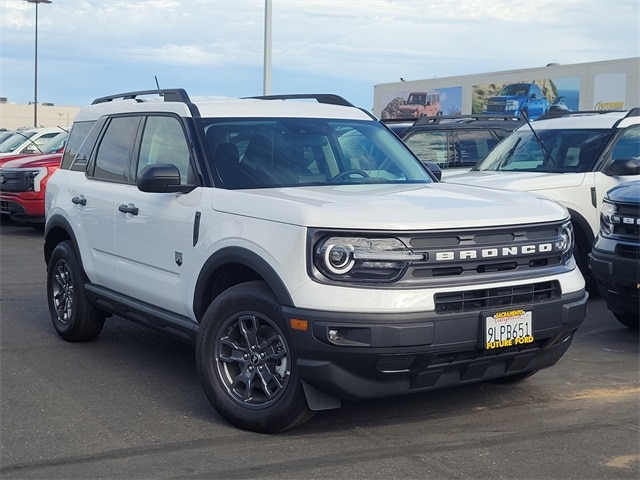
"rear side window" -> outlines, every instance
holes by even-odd
[[[119,183],[129,183],[133,181],[130,172],[130,167],[135,138],[140,121],[140,117],[134,116],[129,117],[116,117],[111,119],[99,144],[95,158],[95,163],[92,176],[95,179]]]
[[[404,140],[407,145],[415,154],[420,160],[425,161],[435,162],[441,167],[447,167],[449,162],[449,149],[446,131],[421,131],[414,134]]]

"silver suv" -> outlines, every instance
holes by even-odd
[[[183,89],[126,93],[100,98],[77,114],[60,168],[50,179],[46,193],[45,257],[47,264],[47,294],[53,325],[60,336],[69,342],[95,339],[108,316],[116,315],[171,333],[196,345],[196,367],[207,397],[221,416],[238,427],[263,432],[277,432],[302,423],[316,410],[337,408],[341,400],[391,396],[483,380],[517,381],[556,363],[568,348],[587,311],[584,281],[572,258],[573,236],[568,213],[561,205],[526,194],[505,193],[439,183],[396,135],[370,114],[333,95],[292,96],[240,99],[191,99]]]

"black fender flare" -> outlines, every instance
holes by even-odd
[[[590,225],[584,217],[574,210],[568,209],[570,215],[570,219],[574,226],[574,235],[576,239],[576,247],[577,245],[577,239],[578,237],[577,230],[579,227],[580,233],[586,235],[584,239],[586,242],[585,246],[588,252],[590,251],[594,241],[595,237]]]
[[[193,300],[193,309],[197,319],[201,318],[209,304],[211,280],[215,278],[217,271],[228,265],[241,265],[251,270],[268,284],[281,305],[293,306],[293,301],[287,289],[279,276],[271,266],[261,257],[251,250],[241,247],[225,247],[215,252],[204,264],[198,276],[196,283]]]
[[[80,256],[80,251],[78,247],[78,243],[73,229],[68,220],[63,215],[54,215],[47,220],[43,236],[44,236],[44,246],[43,250],[45,262],[48,266],[49,259],[55,247],[60,241],[69,239],[73,244],[74,249]],[[64,235],[60,232],[64,230]],[[84,269],[82,269],[84,274]]]

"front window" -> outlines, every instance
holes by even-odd
[[[522,171],[563,173],[574,172],[586,172],[592,169],[602,149],[610,135],[610,130],[580,130],[576,129],[566,130],[537,130],[542,146],[531,131],[527,129],[521,129],[507,137],[493,149],[485,159],[473,168],[477,171]]]
[[[203,119],[202,124],[209,146],[210,159],[209,163],[216,185],[231,189],[294,186],[310,186],[384,183],[428,183],[432,181],[428,173],[400,140],[381,124],[370,121],[338,120],[326,120],[302,118],[276,118],[272,119]]]
[[[501,96],[527,96],[529,88],[529,84],[511,84],[503,87],[500,91],[498,95]]]

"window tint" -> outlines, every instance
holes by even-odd
[[[105,133],[98,147],[93,175],[94,178],[113,182],[124,183],[133,181],[130,175],[130,163],[132,156],[132,149],[134,144],[134,140],[140,120],[139,117],[117,117],[110,120]]]
[[[209,147],[210,164],[217,186],[233,189],[244,188],[260,188],[305,185],[388,183],[424,183],[432,181],[424,168],[411,154],[401,140],[378,122],[365,121],[303,119],[202,120]]]
[[[616,142],[612,154],[612,160],[621,159],[625,159],[640,158],[640,125],[635,125],[626,129]]]
[[[447,138],[447,133],[444,131],[421,131],[414,134],[404,140],[407,145],[422,161],[429,161],[437,163],[441,167],[446,167],[449,163],[449,152]]]
[[[66,143],[61,164],[61,168],[68,169],[78,154],[80,148],[87,137],[89,132],[96,122],[92,121],[89,121],[87,122],[78,122],[74,123]],[[85,154],[84,160],[82,163],[85,168],[90,151]]]
[[[492,148],[496,145],[497,141],[489,131],[473,130],[462,130],[457,133],[457,150],[454,165],[448,165],[449,167],[466,166],[473,166],[480,160],[484,159]]]
[[[537,171],[562,173],[569,172],[586,172],[592,169],[599,154],[610,135],[610,131],[589,129],[581,130],[539,130],[538,135],[544,146],[543,149],[530,131],[517,132],[507,137],[492,150],[485,160],[476,166],[475,170],[518,171]]]
[[[142,141],[134,178],[147,166],[153,164],[172,164],[178,167],[181,174],[181,183],[186,184],[189,177],[190,160],[188,144],[180,122],[176,117],[160,116],[149,116],[146,121],[143,134]]]

